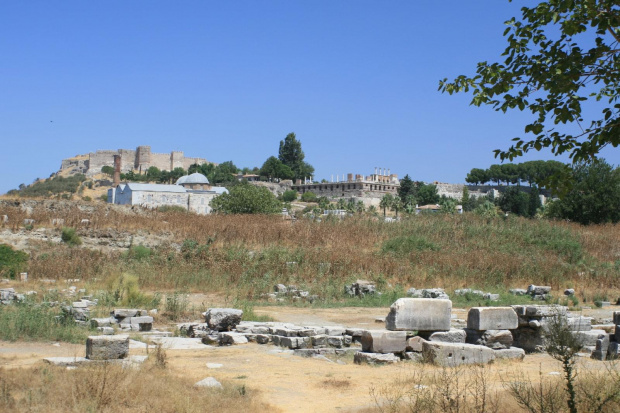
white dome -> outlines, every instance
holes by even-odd
[[[177,185],[188,184],[209,184],[208,180],[203,174],[199,173],[194,173],[187,176],[184,176],[178,179],[176,183]]]

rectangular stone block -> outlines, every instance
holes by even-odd
[[[127,357],[129,352],[129,337],[126,335],[120,335],[112,336],[106,335],[104,336],[88,336],[86,344],[86,358],[92,360],[107,360],[122,359]]]
[[[326,347],[327,345],[327,335],[321,334],[323,335],[317,335],[312,337],[312,343],[313,347]]]
[[[466,364],[485,364],[493,361],[495,358],[494,350],[487,347],[468,344],[461,344],[425,341],[423,344],[423,353],[425,361],[442,366],[451,367]]]
[[[482,331],[470,329],[466,329],[467,337],[466,343],[470,344],[486,346],[495,350],[502,349],[507,349],[511,347],[514,341],[513,336],[510,330],[488,330]]]
[[[465,330],[459,329],[451,329],[450,331],[444,332],[434,332],[428,336],[428,341],[435,341],[453,343],[466,343],[466,334]]]
[[[342,336],[327,336],[327,344],[331,347],[338,348],[342,348],[344,344],[344,337]]]
[[[608,350],[608,357],[611,361],[612,360],[620,358],[620,343],[618,342],[610,342],[610,344]]]
[[[358,364],[362,364],[364,363],[374,365],[389,364],[393,364],[399,362],[400,358],[395,355],[390,353],[386,354],[380,353],[376,353],[356,352],[354,355],[354,363]]]
[[[475,307],[470,309],[468,313],[467,326],[468,329],[479,330],[503,330],[516,329],[518,326],[518,319],[517,314],[512,307]]]
[[[116,318],[120,318],[131,317],[141,316],[142,314],[146,314],[146,310],[134,309],[116,309],[112,311],[112,315]]]
[[[504,349],[494,350],[494,352],[496,359],[506,359],[519,360],[523,360],[525,356],[525,350],[520,348],[510,347],[512,348]]]
[[[412,337],[407,340],[407,350],[409,350],[413,352],[422,352],[423,350],[423,344],[426,340],[423,338],[419,336],[414,336],[416,337]]]
[[[450,300],[442,299],[416,298],[402,298],[394,302],[390,308],[390,312],[386,318],[385,324],[387,330],[398,331],[449,331],[450,327],[452,303]]]
[[[362,346],[362,351],[372,353],[388,353],[405,352],[407,345],[407,333],[404,331],[369,330],[368,330],[362,334],[361,342]]]
[[[286,337],[297,337],[300,330],[282,327],[276,329],[275,330],[274,334],[279,336]]]
[[[578,332],[580,331],[572,333],[580,339],[582,346],[596,346],[597,339],[603,339],[609,335],[603,330],[590,330],[592,331]]]
[[[329,336],[340,336],[345,334],[346,330],[344,327],[338,326],[326,326],[325,329],[325,334]]]
[[[100,327],[109,327],[116,324],[116,320],[112,318],[92,318],[90,321],[91,325],[93,328]]]
[[[580,316],[578,317],[572,317],[567,319],[567,327],[572,331],[588,331],[592,330],[592,317],[584,317]]]
[[[565,316],[569,307],[557,305],[512,305],[511,307],[513,308],[519,317],[542,317]]]
[[[222,346],[227,345],[248,344],[248,339],[244,333],[230,332],[220,332],[219,335],[219,344]]]

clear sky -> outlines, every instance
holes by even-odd
[[[334,0],[164,1],[33,1],[4,0],[0,4],[0,193],[59,170],[61,159],[101,149],[132,149],[139,145],[151,145],[153,153],[183,150],[187,156],[203,157],[215,162],[233,160],[237,166],[260,166],[270,155],[277,155],[279,142],[290,132],[295,132],[318,179],[349,173],[370,174],[377,167],[390,168],[393,173],[423,181],[462,182],[470,169],[498,163],[491,150],[510,146],[510,139],[522,134],[527,115],[520,113],[501,114],[489,108],[469,107],[470,95],[451,96],[437,92],[439,79],[474,73],[477,61],[497,61],[504,48],[503,22],[519,12],[522,1],[491,0],[397,1]],[[613,164],[620,164],[620,150],[605,150],[604,157]],[[551,159],[550,152],[539,152],[520,160]]]

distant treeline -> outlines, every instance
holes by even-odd
[[[530,186],[535,185],[542,188],[546,187],[546,183],[549,178],[567,167],[566,165],[557,161],[549,160],[551,161],[530,161],[517,164],[509,163],[499,165],[495,164],[486,169],[473,168],[467,175],[466,182],[473,184],[483,184],[491,182],[501,185],[502,183],[511,184],[517,184],[526,183]]]

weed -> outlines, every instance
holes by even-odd
[[[8,306],[0,306],[0,339],[8,341],[22,340],[35,341],[63,341],[75,343],[84,342],[88,334],[88,330],[78,326],[71,319],[66,322],[58,322],[63,319],[57,308],[49,308],[42,305],[30,303],[24,303]]]
[[[82,240],[76,232],[75,228],[65,227],[63,227],[62,230],[61,236],[61,240],[70,246],[78,246],[82,244]]]

